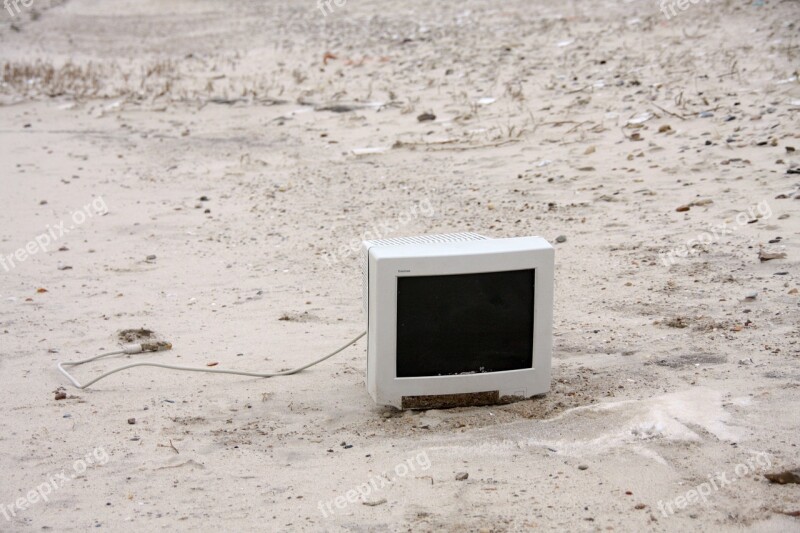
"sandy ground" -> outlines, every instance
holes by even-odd
[[[571,2],[465,0],[457,2],[351,0],[323,15],[314,2],[35,0],[13,17],[0,10],[0,256],[0,369],[3,375],[0,447],[0,531],[89,530],[521,531],[530,529],[581,531],[800,531],[800,486],[770,484],[762,474],[800,464],[800,151],[800,87],[798,81],[800,2],[698,2],[666,19],[655,1]],[[174,344],[173,352],[114,358],[74,372],[83,380],[135,359],[264,372],[296,366],[337,347],[364,329],[357,258],[348,245],[376,227],[386,236],[473,231],[492,237],[540,235],[557,244],[553,389],[547,397],[505,406],[402,413],[374,406],[364,387],[364,342],[298,376],[268,380],[135,369],[78,392],[55,369],[56,361],[87,357],[118,347],[120,330],[145,327]]]

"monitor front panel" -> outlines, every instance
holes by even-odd
[[[535,269],[497,272],[427,276],[397,277],[397,324],[396,377],[448,376],[528,369],[533,367]]]

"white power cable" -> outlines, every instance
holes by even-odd
[[[271,373],[260,373],[197,367],[190,367],[171,365],[158,363],[140,362],[122,366],[107,372],[82,385],[66,371],[64,367],[71,367],[80,365],[113,355],[162,351],[172,349],[172,344],[165,342],[134,344],[125,345],[122,350],[106,353],[82,360],[71,362],[59,362],[57,366],[58,370],[67,377],[74,386],[79,389],[85,389],[97,382],[115,373],[135,367],[146,366],[182,371],[228,374],[264,378],[292,375],[324,361],[332,357],[353,344],[366,335],[366,330],[341,347],[327,355],[303,366],[289,370]]]

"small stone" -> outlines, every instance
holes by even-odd
[[[683,205],[676,208],[677,213],[678,212],[686,212],[690,210],[690,206],[688,205]]]
[[[372,507],[381,505],[387,503],[387,500],[384,498],[378,499],[380,500],[366,501],[362,502],[363,504],[364,505]]]
[[[209,197],[204,195],[199,198],[199,201],[204,202],[209,201]]]
[[[758,294],[757,290],[753,292],[751,292],[745,295],[745,300],[754,300],[757,298]]]
[[[55,400],[63,400],[67,398],[67,396],[66,392],[62,391],[57,391],[55,394]]]
[[[558,243],[562,243],[566,242],[567,239],[565,235],[560,235],[556,238],[556,242]]]
[[[578,468],[580,470],[587,470],[589,468],[588,465],[579,465]]]
[[[149,255],[146,258],[147,261],[155,261],[157,256],[153,254]]]
[[[136,423],[136,419],[134,418],[129,418],[127,421],[128,424],[131,425],[135,425]]]
[[[783,259],[787,257],[786,253],[782,252],[768,252],[763,250],[759,250],[758,257],[761,262],[765,262],[770,260],[779,259]]]
[[[699,118],[710,118],[714,116],[714,115],[712,112],[708,111],[704,111],[698,114]]]
[[[463,481],[468,479],[469,475],[467,472],[459,472],[461,473],[457,473],[455,477],[455,480],[459,481]]]
[[[432,113],[428,112],[427,112],[420,114],[417,118],[418,122],[432,121],[436,119],[436,115]]]
[[[646,505],[643,503],[639,503],[635,505],[635,509],[640,510],[642,510],[646,508]]]
[[[800,468],[796,468],[792,470],[787,470],[783,472],[777,473],[768,473],[764,475],[770,482],[780,484],[800,484]]]

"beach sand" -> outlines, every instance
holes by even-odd
[[[665,17],[656,1],[606,2],[355,0],[321,9],[315,2],[35,0],[16,14],[0,11],[0,366],[3,376],[0,447],[0,530],[481,531],[798,531],[800,486],[772,484],[762,475],[800,465],[800,88],[798,81],[800,2],[691,2]],[[264,372],[295,367],[333,350],[365,329],[356,243],[362,239],[462,231],[498,238],[540,234],[556,247],[553,385],[547,397],[502,406],[401,412],[374,405],[365,388],[365,341],[298,375],[268,380],[137,368],[78,391],[56,370],[56,363],[119,349],[121,331],[142,328],[175,346],[165,353],[113,357],[73,370],[81,381],[135,360]]]

